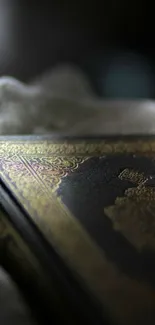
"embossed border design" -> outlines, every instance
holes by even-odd
[[[45,188],[41,189],[42,200],[37,196],[38,192],[38,185],[37,180],[30,175],[31,179],[27,178],[27,184],[31,184],[35,182],[34,187],[34,198],[33,196],[34,210],[27,206],[24,196],[20,195],[18,180],[15,187],[15,179],[12,180],[8,175],[1,171],[1,176],[5,182],[10,188],[17,198],[27,211],[35,223],[45,236],[49,242],[56,250],[80,281],[84,282],[99,301],[104,311],[105,307],[112,320],[114,318],[120,324],[136,324],[133,315],[141,318],[141,310],[154,311],[155,299],[155,291],[146,284],[129,278],[125,275],[120,273],[116,266],[111,263],[106,257],[104,253],[97,245],[83,228],[79,222],[54,194],[49,193]],[[116,153],[125,153],[142,154],[148,156],[155,154],[155,141],[150,140],[146,141],[106,141],[93,142],[89,141],[80,142],[76,143],[65,141],[65,143],[61,142],[43,141],[44,142],[36,141],[5,141],[0,142],[0,156],[7,159],[7,156],[11,157],[14,162],[14,157],[33,156],[41,156],[64,155],[73,156],[77,155],[82,156],[89,156]],[[28,194],[28,186],[27,188],[27,196]]]
[[[56,140],[46,141],[48,140],[43,141],[17,140],[9,141],[11,140],[1,141],[0,139],[0,155],[9,154],[16,154],[16,153],[25,155],[25,153],[33,155],[33,154],[37,154],[41,155],[46,153],[46,155],[85,155],[83,156],[91,155],[95,155],[115,153],[137,153],[149,154],[155,152],[155,140],[151,140],[150,138],[147,140],[123,140],[125,141],[120,140],[116,141],[110,140],[81,141],[68,141],[70,140],[63,141],[54,141]]]

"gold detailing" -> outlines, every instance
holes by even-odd
[[[22,159],[25,164],[27,164],[33,173],[40,178],[40,181],[43,182],[46,187],[48,187],[54,191],[58,188],[61,182],[62,178],[63,178],[68,175],[69,172],[72,172],[79,168],[77,167],[88,159],[87,157],[70,157],[68,160],[68,157],[56,156],[52,156],[54,157],[37,157],[25,158],[23,157]]]
[[[120,231],[137,249],[148,248],[155,249],[155,187],[149,186],[147,185],[148,179],[143,174],[133,170],[125,169],[118,177],[122,180],[127,180],[138,186],[129,188],[125,192],[123,197],[117,197],[113,206],[106,207],[104,210],[105,213],[112,221],[115,229]]]
[[[138,185],[142,184],[145,180],[145,177],[143,173],[139,173],[138,171],[127,169],[129,168],[127,168],[123,170],[118,177],[122,180],[126,180]]]
[[[18,154],[22,155],[26,153],[32,155],[47,155],[72,155],[72,156],[76,155],[80,156],[84,155],[85,156],[98,155],[98,156],[106,154],[122,153],[126,153],[141,154],[149,156],[153,155],[155,152],[155,140],[148,139],[143,141],[141,140],[123,141],[121,140],[115,141],[111,140],[81,141],[75,140],[71,141],[61,141],[63,140],[57,141],[53,140],[49,141],[45,140],[44,141],[36,140],[37,141],[31,140],[22,140],[10,140],[6,141],[0,140],[0,156],[6,155],[7,153],[12,154],[16,154],[18,151]]]
[[[56,195],[55,190],[59,184],[60,178],[66,175],[58,172],[59,167],[67,160],[72,162],[71,166],[77,166],[77,164],[82,164],[89,157],[96,155],[120,153],[140,153],[147,156],[155,152],[155,142],[151,141],[120,142],[104,141],[93,143],[82,142],[76,143],[67,143],[33,142],[8,141],[0,143],[0,160],[1,176],[31,217],[33,221],[50,243],[56,250],[68,266],[74,272],[76,279],[84,284],[97,299],[110,318],[122,325],[140,324],[149,322],[148,317],[155,319],[155,291],[148,285],[139,281],[132,279],[120,272],[118,268],[106,258],[104,251],[100,249],[79,222]],[[53,180],[49,171],[55,155],[57,160],[54,168],[57,181]],[[72,172],[72,167],[68,168],[65,173]],[[44,166],[39,168],[40,163]],[[60,155],[64,159],[59,159]],[[79,159],[75,161],[75,157]],[[59,179],[58,174],[61,175]]]

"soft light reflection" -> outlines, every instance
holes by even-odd
[[[9,0],[0,0],[0,48],[7,49],[13,46],[14,45],[13,30],[13,21],[14,13],[13,6],[11,5],[13,1]]]

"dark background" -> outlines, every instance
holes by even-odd
[[[155,70],[154,65],[155,60],[154,39],[154,11],[149,1],[140,2],[140,1],[129,0],[125,1],[121,0],[90,1],[86,0],[73,1],[46,1],[14,0],[0,0],[0,75],[11,75],[23,81],[28,81],[42,72],[55,66],[60,63],[71,62],[77,64],[88,74],[98,93],[104,95],[103,88],[101,85],[102,76],[106,73],[110,58],[125,51],[139,55],[149,62],[149,68],[152,74],[149,95],[151,97],[155,97],[154,89],[153,91]]]

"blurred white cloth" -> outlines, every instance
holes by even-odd
[[[89,99],[95,97],[87,79],[82,73],[81,71],[76,68],[67,66],[56,69],[44,75],[37,79],[29,85],[26,85],[10,77],[4,77],[0,78],[0,134],[28,134],[58,132],[64,132],[69,131],[80,122],[92,116],[94,109],[84,104],[84,110],[82,104]]]
[[[94,134],[98,135],[103,134],[128,134],[139,133],[150,134],[155,133],[155,102],[147,100],[135,101],[106,101],[97,97],[94,92],[86,76],[77,68],[73,66],[62,66],[55,69],[32,81],[28,86],[10,77],[4,77],[0,78],[0,135],[37,134],[62,133],[74,135]]]

